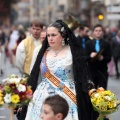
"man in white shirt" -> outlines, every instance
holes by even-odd
[[[41,44],[40,39],[40,34],[43,28],[43,24],[37,19],[35,19],[31,22],[30,27],[30,31],[31,35],[25,39],[18,45],[16,53],[16,65],[19,69],[21,73],[25,73],[29,75],[30,73],[30,67],[32,59],[34,49]]]
[[[41,23],[39,19],[35,19],[31,22],[30,27],[30,34],[32,34],[23,40],[21,42],[18,46],[16,52],[16,65],[19,69],[22,74],[25,74],[30,75],[30,69],[33,53],[35,48],[41,45],[40,36],[40,34],[43,28],[43,24]],[[27,107],[28,106],[24,106],[23,105],[24,109],[22,108],[23,110],[19,112],[19,109],[18,111],[16,117],[17,115],[18,120],[24,120],[26,115]],[[17,112],[17,107],[16,110]]]
[[[31,71],[33,67],[37,57],[38,53],[42,46],[42,44],[40,45],[34,49],[33,55],[31,63],[30,70]],[[43,42],[46,36],[46,29],[45,29],[41,31],[40,35],[40,39],[41,43]]]

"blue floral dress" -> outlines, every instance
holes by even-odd
[[[56,87],[53,83],[43,76],[43,74],[46,68],[46,66],[44,62],[44,56],[43,58],[40,66],[41,70],[42,81],[38,86],[35,92],[34,91],[33,99],[29,104],[27,113],[26,118],[25,120],[41,120],[41,118],[42,106],[45,99],[46,98],[49,96],[53,95],[58,94],[67,100],[67,101],[69,105],[69,112],[65,120],[79,120],[78,118],[77,107],[75,103],[64,93],[60,87]],[[60,59],[54,58],[56,59],[46,59],[46,62],[47,66],[52,74],[58,78],[61,82],[61,83],[65,85],[76,95],[74,82],[73,77],[72,61],[72,57],[71,53],[70,48],[69,49],[66,56]]]

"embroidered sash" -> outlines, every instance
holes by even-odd
[[[46,78],[57,87],[60,87],[65,94],[71,99],[74,103],[75,104],[77,105],[76,96],[70,89],[63,84],[61,84],[60,80],[58,78],[51,74],[46,64],[46,54],[48,53],[45,53],[44,58],[44,63],[46,67],[46,71],[45,69],[43,76],[44,74],[45,79]]]

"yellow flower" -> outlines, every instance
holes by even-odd
[[[3,94],[0,94],[0,97],[3,97]]]
[[[110,103],[109,108],[113,108],[114,106],[115,105],[111,104]]]
[[[0,101],[4,100],[2,99],[4,98],[0,97]]]
[[[3,93],[0,89],[0,97],[3,97]]]
[[[105,90],[105,94],[110,95],[112,94],[110,90],[106,91]]]
[[[12,95],[12,101],[11,99],[12,103],[17,104],[19,101],[20,103],[20,97],[16,94],[14,95]]]
[[[0,93],[0,106],[4,104],[3,98],[3,94]]]
[[[1,89],[0,91],[0,95],[2,93]]]
[[[0,106],[4,104],[2,91],[0,89]]]
[[[104,91],[98,92],[94,94],[91,98],[91,102],[97,107],[99,107],[99,109],[104,110],[108,110],[116,107],[118,105],[115,101],[118,99],[115,97],[115,93],[114,95],[110,90],[106,90]]]
[[[4,104],[4,101],[0,101],[0,106]]]

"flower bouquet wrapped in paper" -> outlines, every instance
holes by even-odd
[[[108,115],[118,110],[118,106],[120,105],[120,101],[116,98],[115,94],[113,93],[109,90],[105,90],[101,87],[102,88],[99,88],[91,94],[91,100],[94,110],[98,112],[99,114],[98,120],[103,120],[104,116]]]
[[[13,111],[15,107],[18,106],[26,105],[31,101],[32,97],[32,93],[33,93],[31,89],[31,87],[26,84],[27,80],[27,78],[22,78],[18,76],[13,74],[14,75],[10,75],[9,78],[7,78],[1,81],[3,82],[0,86],[0,105],[7,104],[9,108],[11,108]]]

